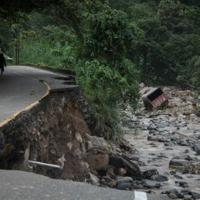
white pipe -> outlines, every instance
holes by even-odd
[[[30,164],[31,164],[35,165],[33,164],[38,165],[48,167],[59,169],[63,169],[64,168],[59,165],[45,163],[36,161],[28,160],[29,165]]]

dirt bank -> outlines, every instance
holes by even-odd
[[[19,169],[28,170],[41,173],[43,174],[61,178],[76,178],[78,179],[84,177],[88,172],[87,166],[83,161],[83,155],[86,151],[86,147],[87,135],[90,135],[90,131],[87,126],[88,114],[87,106],[83,98],[80,93],[79,88],[70,88],[72,89],[59,90],[53,91],[46,97],[39,102],[40,103],[30,110],[22,113],[6,125],[1,130],[1,141],[3,141],[5,147],[3,151],[10,151],[8,154],[4,155],[4,159],[0,162],[1,168],[12,169]],[[56,170],[54,169],[28,165],[28,160],[32,160],[52,164],[63,165],[63,170]]]

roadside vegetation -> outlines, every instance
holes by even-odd
[[[56,1],[52,0],[46,1],[31,1],[27,4],[23,1],[10,1],[11,3],[3,0],[0,12],[1,21],[0,24],[0,44],[6,53],[13,57],[15,62],[22,64],[32,64],[44,67],[48,66],[53,68],[70,70],[76,73],[76,78],[84,94],[91,106],[96,123],[95,130],[98,134],[111,138],[118,138],[119,128],[119,109],[126,105],[130,105],[134,108],[137,104],[138,92],[138,83],[142,82],[153,85],[173,85],[198,89],[200,86],[200,4],[198,0],[113,0],[106,1],[102,0],[62,0]]]

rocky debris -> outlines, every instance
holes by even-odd
[[[143,185],[144,185],[145,188],[150,189],[156,189],[161,187],[161,184],[157,182],[149,180],[145,180]]]
[[[5,143],[5,139],[3,134],[0,130],[0,168],[6,168],[7,166],[7,160],[8,160],[14,156],[12,155],[15,148],[13,144],[7,143]]]
[[[152,177],[152,180],[154,180],[158,182],[166,182],[170,179],[166,176],[164,175],[156,175]]]
[[[189,191],[189,194],[191,194],[194,200],[195,199],[200,199],[200,193],[193,192]]]
[[[111,187],[112,188],[116,188],[117,184],[117,181],[113,178],[112,178],[109,176],[102,176],[100,182],[102,186]]]
[[[183,188],[188,188],[189,186],[187,182],[179,181],[175,181],[175,183],[179,186]]]
[[[199,171],[200,159],[199,160],[200,148],[199,140],[200,138],[200,119],[196,112],[196,105],[194,104],[195,96],[195,91],[183,90],[173,87],[164,87],[163,90],[168,98],[168,105],[164,108],[155,109],[151,112],[146,110],[143,104],[142,97],[139,103],[139,106],[136,112],[132,112],[130,108],[128,108],[122,112],[122,127],[125,133],[124,139],[132,145],[135,150],[134,157],[139,159],[136,160],[142,172],[142,178],[140,183],[136,183],[145,189],[145,180],[152,181],[155,187],[156,182],[161,184],[160,188],[151,188],[150,191],[164,192],[168,188],[176,188],[177,190],[169,192],[169,196],[173,199],[193,199],[192,193],[182,194],[181,190],[186,188],[197,193],[200,193],[199,185],[200,175]],[[142,96],[149,88],[143,85],[140,92]]]
[[[86,155],[86,160],[89,165],[91,170],[93,171],[106,170],[108,166],[109,162],[109,157],[108,152],[105,151],[101,149],[95,148],[93,148],[89,150]]]
[[[93,136],[87,134],[86,136],[87,142],[86,146],[87,146],[86,148],[90,150],[90,149],[95,148],[104,149],[102,150],[108,151],[110,151],[108,150],[112,148],[111,147],[105,139],[101,137]]]
[[[180,159],[172,159],[169,164],[170,169],[176,169],[174,170],[184,172],[184,170],[188,168],[189,162],[185,160],[180,160],[182,159],[178,160]]]
[[[143,172],[143,177],[147,179],[150,179],[155,176],[159,175],[159,173],[157,169],[150,169]]]
[[[174,158],[172,159],[169,164],[169,168],[172,169],[173,169],[180,172],[190,174],[200,174],[200,160],[189,157],[189,158],[187,157],[184,159],[178,158],[180,159]]]
[[[126,173],[125,174],[125,175],[130,176],[135,179],[140,179],[142,175],[141,174],[140,168],[139,167],[136,163],[132,162],[128,159],[125,157],[120,156],[122,155],[111,154],[110,157],[109,161],[109,165],[114,166],[115,170],[119,173],[119,169],[124,169]]]
[[[176,199],[191,200],[196,200],[200,199],[200,193],[197,193],[186,189],[182,190],[172,189],[173,190],[169,190],[161,193],[163,194],[167,194],[170,199]]]
[[[100,185],[100,181],[98,177],[91,173],[89,173],[89,177],[88,180],[90,181],[87,181],[94,185],[99,186]]]
[[[127,154],[128,153],[133,155],[134,157],[135,150],[134,146],[129,143],[129,142],[122,139],[121,140],[119,144],[120,152],[125,152]]]
[[[194,143],[193,150],[198,154],[196,155],[200,155],[200,143],[196,143],[195,145]]]
[[[181,192],[176,189],[173,189],[169,190],[161,193],[163,194],[167,194],[169,198],[174,199],[183,199],[184,197],[184,196]]]
[[[122,177],[118,176],[117,179],[117,189],[123,190],[127,190],[132,188],[133,184],[133,179],[130,177]]]
[[[152,180],[158,182],[164,182],[168,181],[168,177],[164,175],[160,175],[157,169],[150,169],[143,172],[143,177],[146,179]]]

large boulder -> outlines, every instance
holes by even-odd
[[[109,160],[109,154],[108,154],[110,147],[108,143],[106,142],[104,138],[95,136],[87,135],[87,140],[86,147],[87,151],[85,157],[86,162],[88,163],[91,170],[94,171],[105,170],[108,168]]]
[[[106,170],[108,166],[109,162],[109,156],[107,152],[107,151],[104,150],[99,148],[92,148],[89,150],[88,151],[86,155],[86,160],[89,165],[91,170],[93,171]]]
[[[141,179],[142,175],[142,174],[138,165],[135,163],[127,159],[127,158],[120,155],[114,154],[110,154],[109,161],[109,165],[113,166],[115,169],[119,169],[124,168],[126,170],[126,174],[124,175],[132,177],[134,179]]]

